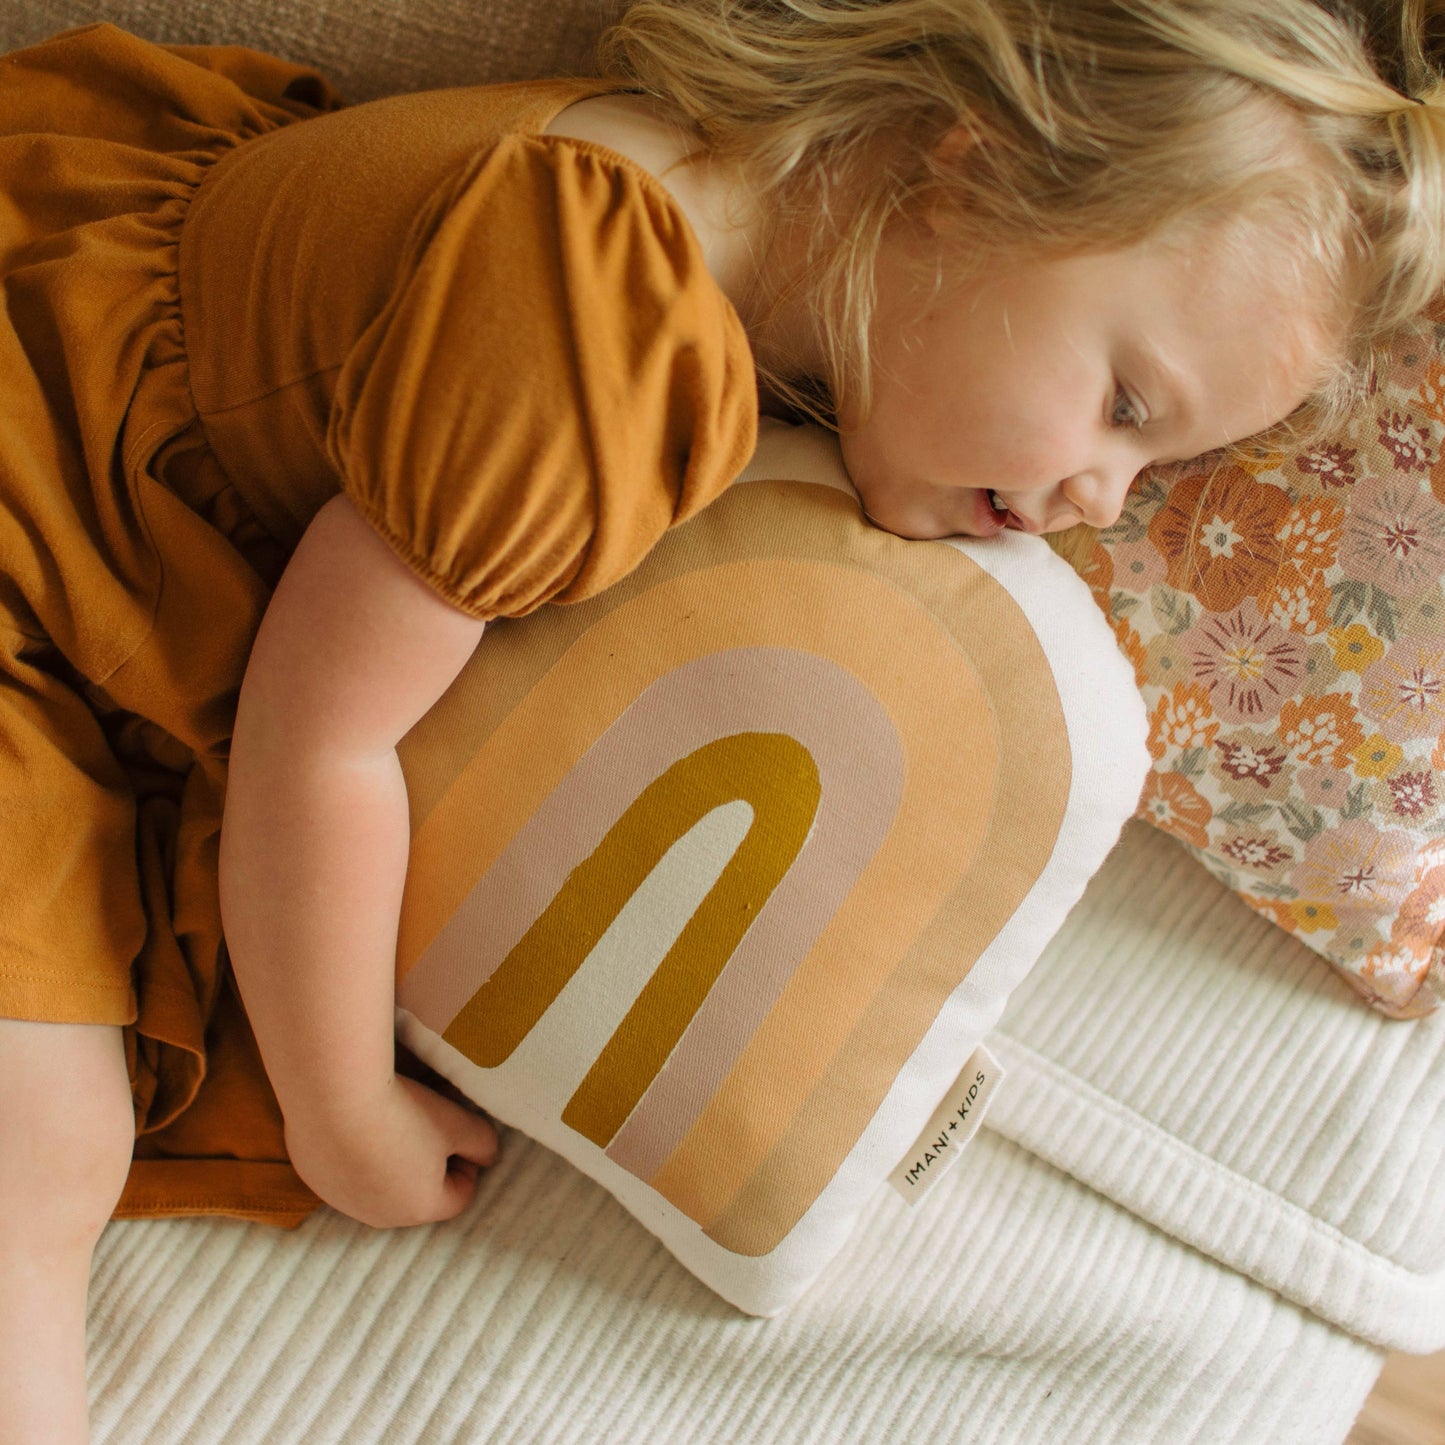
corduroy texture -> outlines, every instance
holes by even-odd
[[[639,1442],[860,1445],[887,1439],[967,1445],[1031,1442],[1324,1445],[1342,1439],[1379,1366],[1374,1351],[1153,1231],[996,1137],[987,1134],[912,1219],[891,1195],[806,1304],[775,1321],[744,1321],[713,1300],[595,1185],[517,1135],[477,1209],[453,1226],[382,1237],[325,1213],[284,1239],[244,1225],[126,1224],[112,1231],[96,1278],[92,1323],[96,1445],[297,1445],[635,1445]]]
[[[1188,855],[1169,856],[1133,826],[1108,866],[1111,914],[1091,913],[1085,936],[1067,927],[1014,996],[991,1045],[1008,1073],[987,1124],[1153,1223],[1357,1335],[1392,1348],[1426,1352],[1445,1346],[1445,1022],[1437,1014],[1406,1027],[1363,1012],[1348,987],[1312,967],[1312,955],[1218,888],[1198,887]]]
[[[867,1211],[854,1238],[797,1306],[775,1321],[746,1320],[715,1299],[599,1187],[515,1133],[469,1214],[451,1225],[380,1235],[323,1211],[290,1236],[224,1221],[122,1224],[107,1231],[98,1257],[91,1316],[96,1445],[263,1445],[450,1445],[618,1445],[657,1441],[836,1445],[898,1439],[965,1445],[1067,1439],[1082,1445],[1151,1445],[1159,1439],[1213,1445],[1322,1445],[1342,1440],[1380,1365],[1377,1349],[1149,1225],[985,1128],[957,1165],[914,1210],[886,1191]],[[1275,934],[1160,836],[1137,825],[1086,894],[1010,1020],[1033,1008],[1090,1019],[1069,1033],[1105,1068],[1113,1046],[1088,998],[1119,999],[1101,979],[1127,969],[1146,992],[1122,1008],[1140,1030],[1117,1074],[1135,1077],[1123,1107],[1169,1093],[1184,1117],[1206,1112],[1211,1081],[1163,1072],[1181,1037],[1201,1036],[1198,994],[1222,945],[1244,947],[1299,1009],[1298,1024],[1367,1044],[1373,1019],[1295,943],[1270,956]],[[1015,1048],[993,1112],[1032,1087]],[[1280,1150],[1283,1176],[1303,1168],[1288,1133],[1254,1147]],[[1441,1233],[1439,1192],[1413,1216],[1415,1229]],[[1234,1031],[1234,1014],[1204,1009],[1220,1039]],[[1402,1090],[1397,1132],[1419,1121]],[[1201,920],[1239,917],[1239,934]],[[1062,1119],[1053,1147],[1080,1120]],[[1259,1191],[1241,1179],[1237,1199]]]

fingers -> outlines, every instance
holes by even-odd
[[[455,1103],[423,1085],[416,1085],[425,1091],[426,1105],[441,1136],[443,1148],[447,1151],[440,1195],[436,1203],[435,1220],[450,1219],[463,1210],[474,1197],[482,1169],[491,1166],[498,1156],[500,1140],[492,1122],[459,1103]]]
[[[442,1207],[445,1212],[439,1215],[438,1219],[449,1219],[462,1211],[475,1196],[482,1170],[495,1162],[499,1148],[496,1130],[487,1120],[468,1114],[463,1114],[463,1126],[451,1140],[453,1152],[448,1155],[442,1189]]]
[[[429,1116],[449,1155],[456,1155],[483,1166],[491,1166],[498,1154],[498,1137],[494,1124],[467,1102],[454,1102],[429,1086],[406,1080],[406,1085]]]
[[[482,1169],[495,1163],[499,1150],[498,1132],[489,1120],[447,1100],[438,1100],[447,1112],[446,1135],[449,1152],[442,1188],[441,1207],[445,1212],[437,1216],[439,1220],[452,1218],[466,1208],[475,1196]]]
[[[323,1200],[347,1215],[374,1227],[395,1227],[442,1221],[458,1214],[474,1197],[480,1172],[495,1161],[499,1148],[496,1127],[472,1108],[455,1103],[422,1084],[398,1075],[386,1091],[355,1115],[317,1118],[298,1111],[287,1115],[286,1138],[292,1162],[303,1179]]]
[[[474,1199],[480,1178],[480,1166],[454,1155],[448,1162],[442,1186],[441,1203],[442,1212],[437,1216],[438,1222],[452,1218],[466,1208]]]
[[[452,1153],[468,1161],[484,1167],[490,1167],[495,1161],[499,1151],[499,1139],[495,1128],[489,1120],[481,1116],[459,1110],[459,1129],[452,1137]]]

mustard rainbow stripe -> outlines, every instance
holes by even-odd
[[[736,942],[726,974],[708,992],[666,1065],[608,1154],[642,1179],[654,1172],[686,1131],[783,988],[792,966],[823,929],[892,822],[903,781],[903,752],[886,714],[850,674],[821,658],[780,648],[725,650],[684,665],[655,682],[601,737],[527,823],[449,919],[403,984],[399,999],[423,1023],[445,1036],[476,1063],[493,1067],[501,1057],[462,1035],[462,1017],[473,989],[481,996],[502,959],[516,953],[526,932],[602,847],[607,832],[631,801],[646,790],[659,766],[673,766],[715,737],[772,727],[801,742],[820,777],[821,800],[815,824],[794,862],[773,888],[755,890],[746,931]],[[611,897],[608,869],[595,892]]]

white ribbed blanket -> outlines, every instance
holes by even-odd
[[[515,1134],[468,1215],[448,1225],[380,1236],[325,1212],[291,1236],[225,1221],[115,1224],[101,1242],[92,1307],[94,1409],[99,1445],[511,1442],[522,1445],[634,1445],[638,1442],[876,1442],[1186,1442],[1321,1445],[1342,1439],[1389,1346],[1445,1345],[1445,1132],[1441,1126],[1445,1018],[1396,1025],[1369,1013],[1309,953],[1244,909],[1166,838],[1134,824],[990,1041],[1010,1069],[983,1132],[951,1174],[914,1210],[885,1192],[848,1248],[798,1306],[775,1321],[747,1320],[716,1300],[593,1183]]]

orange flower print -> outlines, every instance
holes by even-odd
[[[1159,686],[1165,688],[1188,675],[1188,660],[1180,638],[1175,634],[1161,633],[1150,639],[1145,650],[1145,664],[1147,675]],[[1203,695],[1207,696],[1207,690],[1196,684]]]
[[[1266,801],[1279,801],[1289,795],[1293,783],[1295,767],[1289,761],[1289,754],[1277,737],[1263,732],[1240,729],[1216,739],[1210,754],[1209,770],[1230,796],[1250,804]]]
[[[1283,568],[1273,583],[1259,598],[1259,608],[1265,617],[1288,630],[1306,636],[1316,636],[1328,630],[1331,592],[1321,571],[1313,570],[1307,571],[1294,563]]]
[[[1210,473],[1197,473],[1176,483],[1150,522],[1148,536],[1167,561],[1169,585],[1193,594],[1208,611],[1227,612],[1265,588],[1278,568],[1283,550],[1278,534],[1290,515],[1289,495],[1283,488],[1259,480],[1239,465],[1228,464]]]
[[[1139,633],[1126,618],[1117,618],[1112,623],[1118,646],[1133,667],[1138,684],[1143,687],[1148,679],[1145,648]]]
[[[1264,898],[1241,892],[1239,896],[1251,908],[1282,929],[1291,933],[1297,931],[1297,924],[1290,902]]]
[[[1301,899],[1287,905],[1295,930],[1307,933],[1335,929],[1338,925],[1338,920],[1333,909],[1329,904],[1313,900]]]
[[[1266,784],[1281,770],[1287,756],[1282,750],[1268,746],[1262,747],[1228,738],[1219,744],[1219,751],[1223,759],[1221,766],[1226,773],[1238,779],[1246,778]]]
[[[1213,815],[1211,804],[1183,777],[1174,773],[1161,773],[1154,771],[1149,774],[1137,810],[1138,815],[1163,830],[1198,848],[1208,847],[1207,827]]]
[[[1355,785],[1355,780],[1351,773],[1334,767],[1316,766],[1301,771],[1297,780],[1298,789],[1305,801],[1313,806],[1338,810],[1345,805],[1351,787]]]
[[[1430,469],[1430,486],[1432,494],[1440,501],[1445,501],[1445,460],[1437,459]]]
[[[1381,657],[1385,649],[1385,643],[1361,623],[1354,623],[1345,628],[1331,628],[1327,634],[1334,653],[1335,663],[1340,670],[1360,673]]]
[[[1277,716],[1282,702],[1296,692],[1306,664],[1306,648],[1298,638],[1261,616],[1257,606],[1252,600],[1227,615],[1204,617],[1196,628],[1190,660],[1190,678],[1207,686],[1214,710],[1221,719],[1232,722],[1264,722]]]
[[[1426,379],[1429,363],[1435,350],[1434,338],[1423,335],[1421,331],[1412,327],[1397,335],[1377,363],[1379,368],[1377,375],[1391,391],[1403,399],[1413,389],[1419,388]]]
[[[1398,637],[1425,636],[1433,637],[1445,630],[1445,591],[1437,580],[1412,598],[1396,598],[1396,633]]]
[[[1424,374],[1414,399],[1426,416],[1445,423],[1445,365],[1438,353],[1432,351],[1426,362]]]
[[[1109,550],[1096,542],[1087,560],[1075,568],[1089,587],[1099,605],[1108,613],[1110,596],[1114,575],[1114,563]]]
[[[1402,900],[1393,921],[1389,946],[1371,952],[1360,965],[1360,973],[1379,999],[1399,1010],[1397,1016],[1408,1017],[1428,1010],[1418,1007],[1417,994],[1445,928],[1445,854],[1438,843],[1422,850],[1416,866],[1416,887]]]
[[[1280,711],[1279,730],[1281,740],[1299,763],[1306,765],[1329,763],[1342,767],[1348,764],[1351,752],[1363,739],[1363,732],[1357,722],[1353,701],[1347,693],[1333,693],[1320,697],[1308,696],[1284,703]]]
[[[1283,562],[1290,562],[1307,571],[1323,569],[1334,562],[1345,523],[1345,511],[1338,503],[1321,496],[1306,496],[1294,504],[1280,533]]]
[[[1351,766],[1358,776],[1366,778],[1384,778],[1393,773],[1403,759],[1403,750],[1378,733],[1362,740],[1349,754]]]
[[[1356,489],[1354,506],[1344,528],[1338,555],[1339,565],[1349,578],[1374,584],[1396,594],[1410,594],[1432,583],[1445,569],[1445,512],[1433,497],[1425,496],[1412,486],[1389,485],[1363,496],[1364,488]]]
[[[1378,723],[1381,733],[1393,742],[1440,735],[1445,728],[1445,639],[1403,639],[1362,674],[1359,698],[1360,711]]]
[[[1372,950],[1383,946],[1385,941],[1375,921],[1358,917],[1349,919],[1349,927],[1342,927],[1330,941],[1330,957],[1337,961],[1344,955],[1351,960],[1357,960]]]
[[[1207,690],[1198,684],[1182,683],[1160,698],[1151,714],[1148,746],[1152,757],[1158,761],[1171,751],[1177,753],[1195,747],[1207,747],[1213,740],[1221,724],[1214,717]]]
[[[1265,449],[1254,443],[1248,443],[1235,450],[1233,459],[1245,470],[1256,476],[1266,472],[1278,470],[1284,463],[1287,455],[1284,451]]]
[[[1410,949],[1393,945],[1386,948],[1370,951],[1358,966],[1359,981],[1357,985],[1370,1001],[1378,1006],[1383,1005],[1383,1011],[1394,1017],[1409,1018],[1430,1010],[1412,1006],[1429,966],[1430,955],[1419,956]],[[1348,981],[1355,982],[1353,977],[1346,975]]]
[[[1289,882],[1303,898],[1328,904],[1335,914],[1337,926],[1361,915],[1373,918],[1394,907],[1414,887],[1414,842],[1409,834],[1396,830],[1383,832],[1363,820],[1353,820],[1323,832],[1306,844],[1304,861],[1290,873]]]
[[[1145,594],[1157,584],[1165,581],[1167,571],[1164,559],[1150,540],[1145,536],[1136,541],[1115,544],[1111,549],[1116,587],[1141,595]]]
[[[1313,692],[1321,694],[1333,687],[1340,679],[1340,670],[1335,663],[1332,649],[1325,634],[1311,639],[1307,650],[1304,683]]]
[[[1438,845],[1425,850],[1417,863],[1417,885],[1401,903],[1392,927],[1391,942],[1394,947],[1407,949],[1418,958],[1427,961],[1432,951],[1438,944],[1445,929],[1445,860]]]

